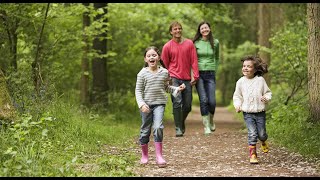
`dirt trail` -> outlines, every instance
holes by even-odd
[[[249,165],[247,141],[247,135],[243,123],[235,119],[233,115],[224,107],[217,107],[214,119],[216,126],[216,130],[211,136],[205,136],[200,114],[199,107],[194,106],[186,121],[186,134],[182,137],[175,137],[174,123],[172,119],[165,122],[163,146],[163,155],[168,164],[167,168],[157,168],[155,160],[155,155],[153,143],[153,136],[149,145],[149,162],[146,166],[141,166],[138,161],[135,171],[139,176],[146,177],[215,177],[219,176],[226,177],[241,177],[245,176],[266,177],[300,177],[313,176],[320,177],[320,160],[308,161],[298,154],[289,152],[284,148],[276,146],[269,141],[270,149],[269,154],[264,154],[260,149],[260,144],[257,145],[258,156],[260,163],[255,165]],[[140,158],[141,151],[138,145],[136,151]]]

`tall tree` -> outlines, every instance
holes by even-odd
[[[39,40],[38,38],[37,48],[36,52],[35,59],[32,63],[33,78],[34,82],[35,90],[38,95],[39,93],[41,84],[44,82],[42,82],[41,71],[41,66],[42,62],[41,58],[39,58],[40,53],[41,49],[41,42],[45,25],[46,22],[49,9],[50,3],[48,3],[46,7],[45,15],[44,18],[41,29],[40,28]]]
[[[258,44],[267,48],[270,48],[270,42],[269,40],[271,32],[270,19],[270,4],[268,3],[259,3],[258,6]],[[270,57],[270,53],[266,52],[267,51],[260,50],[259,53],[260,57],[269,65],[270,65],[271,59]],[[271,80],[267,73],[264,76],[266,80],[266,82],[270,85]]]
[[[320,4],[316,3],[308,3],[307,7],[308,25],[308,89],[309,93],[310,109],[311,119],[315,122],[320,122],[320,96],[319,98],[320,90],[320,35]]]
[[[84,44],[83,49],[83,54],[81,66],[82,70],[81,76],[80,87],[80,95],[81,103],[85,105],[88,105],[89,103],[89,61],[88,57],[89,49],[89,43],[88,36],[86,33],[86,29],[90,24],[90,19],[88,10],[84,10],[86,11],[83,14],[83,40]],[[87,7],[91,4],[89,3],[83,3],[84,6]]]
[[[107,61],[106,57],[107,51],[107,41],[106,36],[107,38],[106,25],[107,21],[106,17],[107,11],[106,6],[107,8],[107,3],[94,3],[94,9],[97,10],[98,14],[99,15],[95,16],[94,21],[101,23],[102,23],[102,27],[99,32],[94,39],[93,44],[93,49],[99,54],[92,61],[92,69],[93,83],[92,92],[93,98],[92,96],[93,103],[97,104],[105,104],[107,101],[107,89],[108,91],[107,82]],[[103,13],[99,13],[102,9]]]

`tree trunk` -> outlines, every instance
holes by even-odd
[[[1,119],[0,124],[1,124],[4,122],[9,122],[14,120],[15,116],[15,110],[12,103],[11,98],[9,94],[7,86],[4,75],[1,69],[0,70],[0,121]]]
[[[93,103],[104,104],[106,104],[107,100],[107,65],[106,61],[107,61],[106,57],[95,57],[92,62],[93,87],[92,90],[93,99]],[[93,42],[93,48],[100,56],[103,55],[105,56],[107,53],[107,41],[106,39],[107,35],[106,31],[104,31],[96,36]],[[105,8],[107,5],[107,3],[94,3],[94,7],[97,11],[98,8]],[[98,21],[107,13],[105,9],[105,14],[100,14],[95,17],[95,21]],[[104,23],[106,23],[106,20],[103,20]],[[105,24],[104,27],[102,28],[105,28]]]
[[[16,70],[17,70],[17,39],[18,41],[17,34],[17,27],[18,29],[17,24],[12,31],[12,41],[13,43],[11,49],[12,57],[10,65]]]
[[[33,78],[36,94],[39,95],[40,89],[40,87],[42,83],[41,71],[41,67],[42,61],[41,63],[41,58],[39,58],[39,56],[41,48],[41,41],[43,34],[44,29],[47,17],[47,16],[49,9],[50,3],[48,3],[46,9],[45,15],[41,29],[38,42],[37,45],[37,49],[35,59],[32,63]]]
[[[272,3],[271,6],[271,23],[272,29],[276,29],[277,30],[282,27],[283,27],[285,20],[283,6],[281,4],[277,3]]]
[[[240,32],[241,30],[242,29],[238,26],[232,26],[233,28],[233,33],[231,34],[233,42],[233,43],[230,44],[233,45],[231,48],[236,48],[240,43],[241,45],[241,36],[236,32]],[[235,21],[240,21],[241,8],[243,8],[244,5],[239,3],[232,3],[232,4],[234,8],[234,12],[233,17]]]
[[[308,86],[310,106],[310,110],[311,120],[314,122],[320,122],[320,95],[319,97],[320,91],[320,4],[316,3],[308,3],[307,7],[308,27]]]
[[[84,44],[83,49],[82,66],[81,64],[82,71],[80,85],[80,99],[82,104],[87,105],[89,104],[89,64],[88,53],[90,48],[89,47],[88,37],[85,31],[86,27],[88,27],[90,24],[90,19],[89,14],[86,10],[83,15],[83,41],[85,45]],[[86,7],[88,7],[90,3],[84,3],[82,4]]]
[[[270,4],[268,3],[259,3],[258,6],[258,44],[265,47],[270,48],[270,40],[269,42],[271,28],[270,23]],[[271,59],[270,58],[270,53],[260,50],[259,53],[260,57],[270,66]],[[271,78],[267,75],[269,74],[265,74],[264,76],[269,86],[271,86]]]
[[[10,66],[15,70],[17,70],[17,31],[19,22],[18,18],[13,18],[12,22],[8,22],[10,21],[6,12],[7,11],[1,11],[0,14],[0,16],[3,21],[4,26],[7,33],[10,47],[10,55],[11,53]]]

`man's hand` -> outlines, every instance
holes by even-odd
[[[197,82],[197,80],[195,80],[192,78],[190,82],[191,86],[195,85]]]

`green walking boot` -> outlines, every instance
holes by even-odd
[[[202,116],[202,119],[204,127],[204,134],[206,135],[210,135],[211,133],[209,120],[209,116]]]
[[[213,121],[213,114],[209,113],[209,117],[210,129],[213,133],[214,132],[216,128],[215,125],[215,123]]]
[[[176,137],[182,137],[184,133],[183,131],[182,120],[182,112],[181,108],[174,108],[173,111],[174,121],[175,123]]]

